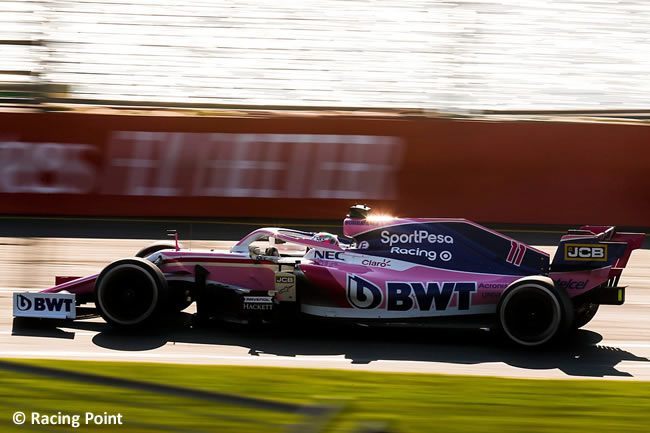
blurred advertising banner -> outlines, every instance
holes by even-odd
[[[397,200],[399,193],[397,185],[406,147],[403,138],[388,134],[339,132],[331,126],[296,128],[294,119],[284,119],[272,124],[263,120],[244,118],[191,118],[187,117],[86,115],[73,113],[0,113],[0,213],[13,214],[233,217],[260,216],[286,218],[338,218],[347,208],[349,201]],[[341,204],[323,211],[325,200],[338,200]]]
[[[275,198],[396,199],[395,176],[401,165],[402,144],[399,137],[359,135],[181,133],[135,131],[111,131],[105,146],[75,143],[0,141],[0,193],[70,194],[130,196],[192,197],[252,197]]]
[[[103,186],[99,189],[99,193],[117,195],[223,197],[374,199],[396,199],[395,174],[400,168],[403,146],[400,138],[387,136],[318,134],[179,133],[128,131],[117,131],[110,134],[103,175]]]
[[[554,224],[609,224],[645,227],[650,225],[650,146],[650,126],[577,122],[485,121],[396,116],[266,114],[258,116],[202,117],[159,115],[113,115],[78,113],[0,113],[0,214],[184,217],[252,217],[314,219],[340,219],[352,203],[366,203],[381,211],[399,216],[462,217],[483,222]]]

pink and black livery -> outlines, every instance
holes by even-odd
[[[317,318],[378,325],[471,326],[498,328],[515,343],[528,346],[541,345],[589,322],[601,304],[623,304],[624,288],[618,286],[620,275],[634,249],[640,248],[645,235],[637,233],[617,233],[614,227],[587,226],[571,231],[562,238],[552,264],[547,253],[465,219],[403,218],[373,216],[367,206],[352,206],[343,226],[344,239],[328,233],[312,233],[279,228],[262,228],[250,233],[229,250],[184,250],[175,245],[155,245],[144,249],[134,257],[115,261],[97,275],[64,281],[52,288],[38,293],[14,294],[14,316],[74,318],[74,311],[57,314],[55,307],[74,303],[93,302],[104,319],[114,326],[133,327],[152,323],[196,303],[198,317],[243,322],[260,322]],[[35,311],[37,301],[42,309]]]

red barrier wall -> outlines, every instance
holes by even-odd
[[[451,216],[489,222],[565,224],[606,224],[650,226],[650,127],[638,125],[556,122],[502,122],[390,117],[382,118],[333,116],[205,117],[139,116],[65,113],[0,113],[0,213],[10,214],[308,218],[341,219],[349,205],[361,201],[398,216]]]

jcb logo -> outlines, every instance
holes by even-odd
[[[565,244],[565,250],[564,259],[574,261],[607,261],[607,245],[583,244]]]
[[[296,276],[292,274],[288,273],[277,273],[275,276],[275,284],[276,298],[281,301],[285,301],[296,302]]]
[[[275,280],[276,278],[276,283],[294,283],[295,281],[295,276],[280,275],[276,275]]]

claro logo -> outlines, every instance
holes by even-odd
[[[382,243],[391,246],[398,243],[405,244],[413,243],[418,244],[426,243],[433,244],[453,244],[454,241],[452,236],[437,234],[432,234],[425,230],[418,230],[412,233],[391,233],[388,231],[382,231],[380,235]]]
[[[568,261],[607,261],[607,245],[591,244],[565,244],[564,259]]]

